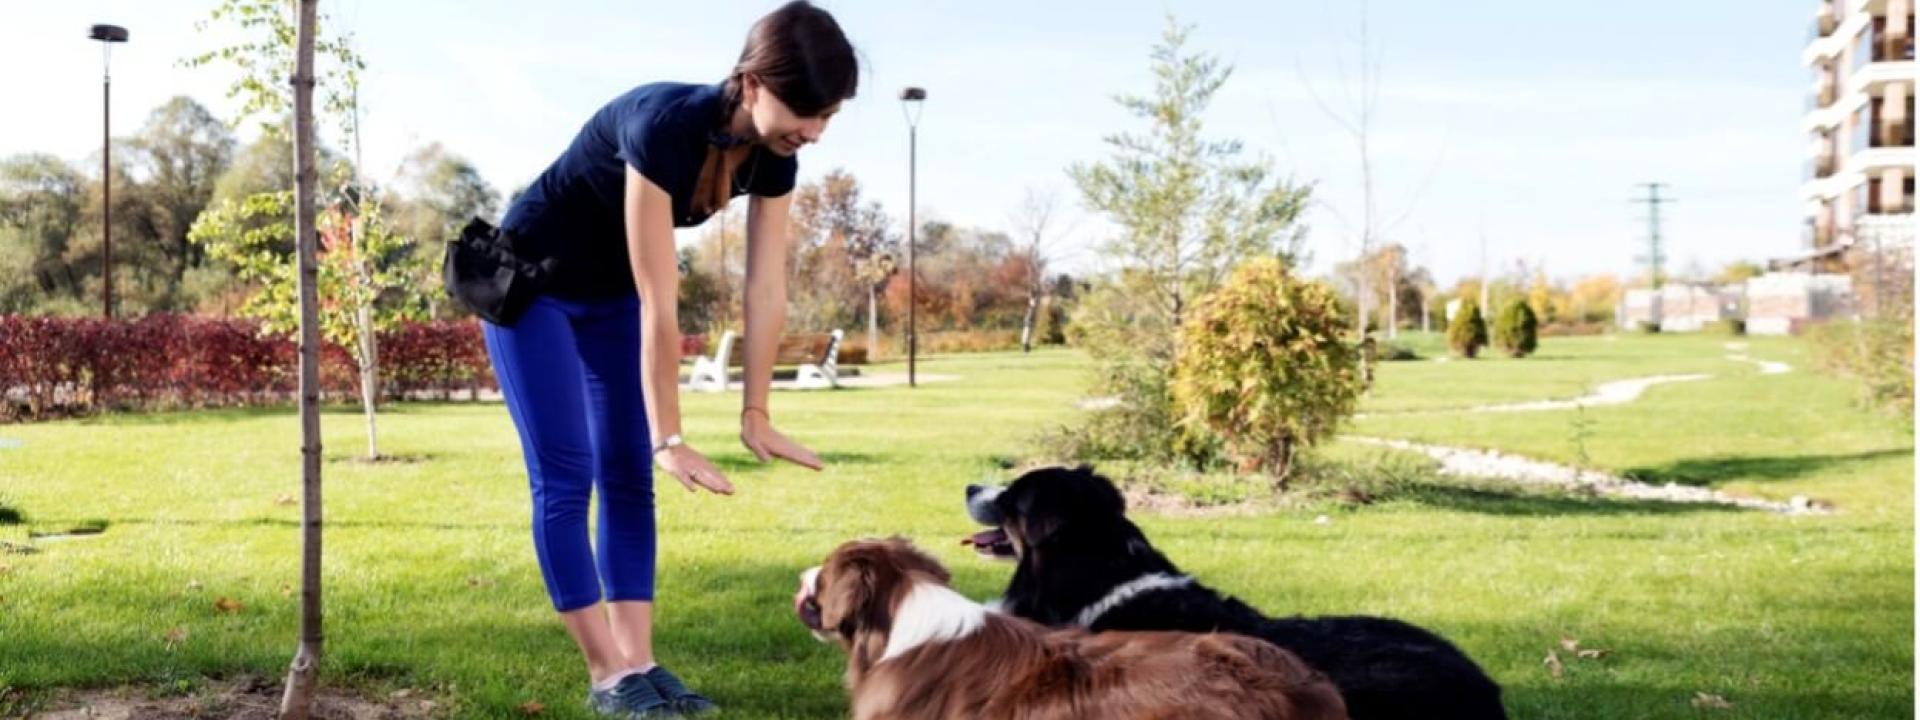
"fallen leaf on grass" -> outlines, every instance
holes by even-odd
[[[467,584],[471,587],[493,587],[496,583],[493,579],[476,576],[470,576],[467,580]]]
[[[1579,639],[1563,636],[1560,641],[1560,647],[1573,654],[1576,658],[1595,660],[1603,658],[1610,654],[1610,650],[1595,648],[1581,648]]]
[[[295,498],[290,494],[281,494],[276,497],[274,501],[274,505],[286,506],[295,504]]]
[[[521,705],[519,709],[526,715],[532,716],[541,714],[545,708],[544,704],[537,701],[527,701]]]
[[[1696,708],[1719,709],[1732,709],[1733,705],[1722,696],[1697,691],[1691,702],[1692,706]]]
[[[174,627],[163,633],[163,639],[168,650],[172,650],[184,643],[188,635],[188,631],[183,627]]]
[[[244,609],[244,605],[240,602],[223,596],[214,602],[214,609],[218,612],[226,614],[234,614],[239,612]]]
[[[190,579],[186,586],[186,590],[191,591],[197,591],[202,589],[202,583],[199,581]]]
[[[1564,671],[1564,667],[1556,651],[1550,649],[1543,662],[1552,677],[1557,679],[1562,677]]]
[[[289,584],[282,584],[279,589],[279,591],[282,597],[290,597],[293,593],[293,587]]]

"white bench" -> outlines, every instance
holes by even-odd
[[[840,349],[845,331],[837,329],[826,335],[796,335],[782,337],[776,348],[776,365],[798,363],[794,385],[798,389],[830,389],[838,387],[839,373],[838,365]],[[725,332],[711,357],[695,357],[688,384],[691,390],[705,392],[724,392],[730,389],[729,367],[737,365],[731,353],[737,335],[731,330]],[[823,336],[825,341],[823,350],[821,343]]]
[[[804,363],[798,367],[795,386],[800,389],[830,389],[838,387],[838,360],[839,348],[844,335],[844,331],[835,328],[819,363]]]
[[[728,367],[735,334],[730,330],[724,333],[712,357],[696,357],[689,382],[690,389],[705,392],[725,392],[729,385]]]

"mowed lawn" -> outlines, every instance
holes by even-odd
[[[1850,385],[1811,374],[1799,342],[1751,339],[1748,355],[1795,365],[1781,376],[1725,359],[1720,338],[1548,338],[1538,359],[1387,363],[1352,433],[1509,450],[1649,477],[1775,497],[1804,494],[1835,504],[1835,516],[1806,517],[1589,499],[1422,479],[1422,489],[1363,506],[1285,503],[1256,513],[1138,518],[1159,546],[1194,575],[1274,613],[1383,613],[1421,623],[1452,638],[1506,686],[1510,711],[1518,718],[1848,718],[1909,716],[1913,707],[1913,469],[1910,425],[1852,407]],[[824,455],[827,472],[758,466],[733,439],[737,395],[683,395],[690,439],[729,470],[741,494],[725,499],[661,484],[660,647],[663,660],[727,708],[727,717],[844,718],[841,654],[811,638],[790,616],[795,574],[847,538],[899,533],[949,562],[960,590],[981,599],[997,594],[1011,568],[975,559],[956,542],[972,529],[958,506],[964,484],[1005,477],[1000,462],[1030,455],[1038,431],[1072,418],[1086,384],[1087,359],[1073,351],[933,357],[920,370],[960,379],[906,388],[775,394],[777,424]],[[0,504],[25,512],[27,524],[0,527],[0,540],[27,544],[29,532],[105,520],[107,532],[87,539],[36,542],[37,554],[0,554],[0,683],[36,695],[54,687],[151,683],[188,690],[206,676],[281,675],[294,645],[298,548],[298,422],[289,409],[141,415],[1,428]],[[404,404],[381,415],[382,448],[398,461],[363,464],[364,428],[350,407],[327,413],[327,681],[379,692],[421,687],[462,717],[523,717],[523,702],[542,702],[545,717],[584,717],[582,665],[547,604],[529,544],[527,491],[516,438],[500,404]],[[1711,373],[1711,380],[1653,388],[1638,404],[1573,412],[1480,416],[1459,411],[1481,403],[1577,396],[1606,380],[1676,373]],[[1381,464],[1382,450],[1336,442],[1323,457],[1362,468]],[[1565,637],[1609,652],[1595,660],[1558,650],[1565,669],[1556,677],[1542,661]],[[1696,692],[1723,697],[1731,709],[1695,708]],[[241,603],[237,613],[216,610],[221,597]]]

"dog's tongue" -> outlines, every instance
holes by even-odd
[[[972,534],[962,540],[962,544],[981,548],[989,548],[1008,541],[1008,537],[1002,529],[994,528]]]

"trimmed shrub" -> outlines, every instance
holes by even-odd
[[[1279,260],[1261,259],[1242,265],[1224,285],[1199,300],[1181,330],[1172,391],[1182,427],[1190,432],[1204,430],[1218,438],[1243,471],[1260,470],[1283,485],[1299,449],[1331,435],[1341,420],[1351,414],[1364,387],[1360,349],[1346,339],[1350,329],[1335,292],[1323,283],[1295,278]]]
[[[1477,304],[1470,301],[1464,301],[1447,329],[1447,338],[1450,349],[1459,356],[1470,359],[1475,358],[1479,350],[1487,344],[1487,329]]]
[[[1508,304],[1498,318],[1494,331],[1495,341],[1510,357],[1519,358],[1529,355],[1538,347],[1538,320],[1529,304],[1523,300],[1516,299]]]
[[[292,339],[263,333],[257,321],[161,314],[130,320],[88,318],[0,316],[0,419],[32,419],[113,410],[145,410],[269,404],[290,401],[297,388],[297,357]],[[380,333],[382,383],[389,398],[450,397],[454,391],[495,387],[477,320],[403,323]],[[341,398],[358,397],[359,374],[351,352],[330,342],[321,348],[322,392]]]

